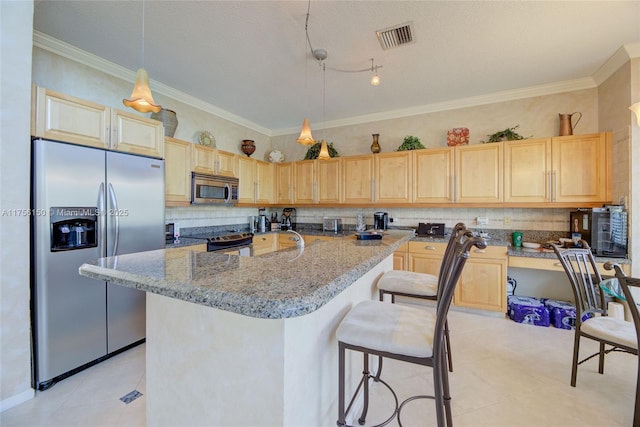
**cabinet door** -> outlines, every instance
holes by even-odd
[[[288,204],[293,202],[293,187],[292,183],[293,175],[293,163],[288,162],[286,163],[279,163],[275,164],[275,175],[276,187],[275,204]]]
[[[255,203],[256,195],[256,161],[247,157],[238,157],[238,164],[239,191],[238,200],[239,203]]]
[[[171,138],[165,138],[165,204],[169,206],[177,206],[190,204],[191,188],[191,153],[192,143]]]
[[[277,250],[277,234],[273,233],[268,233],[254,236],[252,240],[253,252],[255,256],[260,255],[272,252]]]
[[[237,158],[239,158],[235,154],[219,150],[216,150],[215,164],[216,168],[216,173],[220,175],[233,177],[237,177]]]
[[[454,200],[458,203],[500,203],[503,199],[503,148],[502,143],[489,143],[454,147],[456,176]]]
[[[507,260],[489,259],[474,259],[473,255],[466,263],[455,291],[454,300],[454,305],[463,307],[500,312],[506,312],[506,270]]]
[[[321,204],[336,204],[341,202],[341,194],[340,190],[341,180],[341,158],[334,158],[326,160],[317,160],[316,166],[317,174],[316,184],[317,192],[317,202]]]
[[[256,202],[260,204],[269,204],[273,203],[274,197],[274,165],[275,164],[263,161],[256,161]]]
[[[211,148],[201,145],[197,144],[193,144],[192,151],[192,160],[191,167],[193,172],[208,174],[212,175],[215,174],[215,150]]]
[[[408,244],[406,243],[393,253],[393,270],[408,270]]]
[[[316,188],[315,171],[316,161],[312,160],[306,160],[304,161],[300,161],[293,163],[294,179],[294,203],[299,204],[311,204],[315,202],[315,186]]]
[[[438,242],[426,242],[410,241],[408,248],[408,267],[409,271],[429,274],[434,275],[439,275],[440,269],[447,244]]]
[[[344,157],[342,160],[342,186],[343,202],[346,204],[370,204],[373,200],[373,187],[372,183],[373,171],[373,160],[372,155],[366,155],[362,156],[356,156]]]
[[[111,119],[111,148],[119,151],[161,158],[164,157],[164,128],[162,122],[141,116],[136,114],[118,110],[112,110]]]
[[[411,191],[410,178],[412,175],[412,168],[409,151],[402,151],[375,155],[375,173],[374,177],[375,197],[375,202],[398,203],[408,203],[411,199]]]
[[[35,87],[35,93],[36,100],[33,107],[34,136],[101,148],[109,148],[109,130],[110,112],[107,107],[39,87]]]
[[[452,182],[454,174],[454,148],[444,148],[442,149],[416,150],[412,152],[413,164],[413,201],[420,203],[453,203]]]
[[[611,134],[607,133],[579,135],[552,138],[552,162],[553,166],[552,179],[553,192],[552,197],[552,202],[609,202],[608,191],[610,167],[608,165],[612,159],[608,156]]]
[[[550,202],[551,141],[550,137],[545,139],[533,139],[504,142],[504,202],[509,203],[543,203]]]

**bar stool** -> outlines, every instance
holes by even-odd
[[[395,296],[401,296],[436,301],[438,298],[438,283],[441,273],[448,268],[456,251],[456,242],[459,242],[462,236],[471,237],[473,232],[469,231],[464,223],[458,223],[453,228],[444,253],[439,275],[400,270],[392,270],[384,273],[378,281],[377,286],[379,290],[380,301],[384,301],[384,295],[387,294],[391,295],[391,302],[395,304]],[[448,322],[445,322],[445,341],[448,365],[449,372],[453,372]],[[382,365],[380,360],[379,367],[379,371],[375,378],[379,378]]]
[[[460,249],[453,255],[448,269],[441,272],[439,287],[439,297],[436,301],[436,307],[417,308],[377,301],[363,301],[350,310],[341,323],[336,332],[339,350],[339,379],[338,426],[347,426],[346,418],[360,390],[363,389],[363,409],[358,422],[364,424],[369,406],[369,380],[374,378],[369,371],[369,355],[390,358],[433,368],[434,396],[419,395],[411,397],[398,404],[398,397],[388,383],[379,379],[392,393],[396,402],[393,414],[385,421],[377,426],[386,426],[395,416],[401,426],[400,413],[406,403],[419,398],[430,398],[435,399],[437,426],[451,425],[450,394],[444,342],[445,323],[456,285],[469,254],[470,247],[486,248],[486,242],[481,237],[469,237],[462,243]],[[363,375],[348,405],[345,410],[345,364],[346,350],[357,351],[363,354]]]

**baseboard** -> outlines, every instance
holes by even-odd
[[[14,407],[31,399],[35,397],[35,390],[31,388],[23,392],[0,401],[0,412],[4,412],[4,411]]]

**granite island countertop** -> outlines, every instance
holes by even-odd
[[[358,240],[352,235],[310,243],[302,250],[295,248],[286,249],[254,257],[244,257],[216,252],[201,252],[190,250],[188,246],[108,257],[84,264],[78,269],[81,275],[136,289],[257,318],[279,319],[301,316],[317,310],[390,255],[413,236],[413,231],[386,231],[382,240]]]

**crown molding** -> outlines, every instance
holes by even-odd
[[[593,78],[588,77],[579,79],[517,89],[476,96],[400,109],[336,120],[328,121],[322,126],[314,126],[315,129],[321,129],[347,126],[424,114],[484,105],[541,96],[549,95],[598,87]],[[299,127],[273,130],[273,136],[281,136],[299,132]]]
[[[33,45],[37,47],[102,72],[129,82],[135,82],[136,72],[111,62],[43,33],[33,30]],[[155,80],[150,79],[155,92],[184,103],[239,125],[268,136],[273,136],[271,130],[236,115]]]
[[[631,59],[640,57],[640,42],[629,43],[622,46],[592,75],[597,85],[600,85],[627,62]]]

